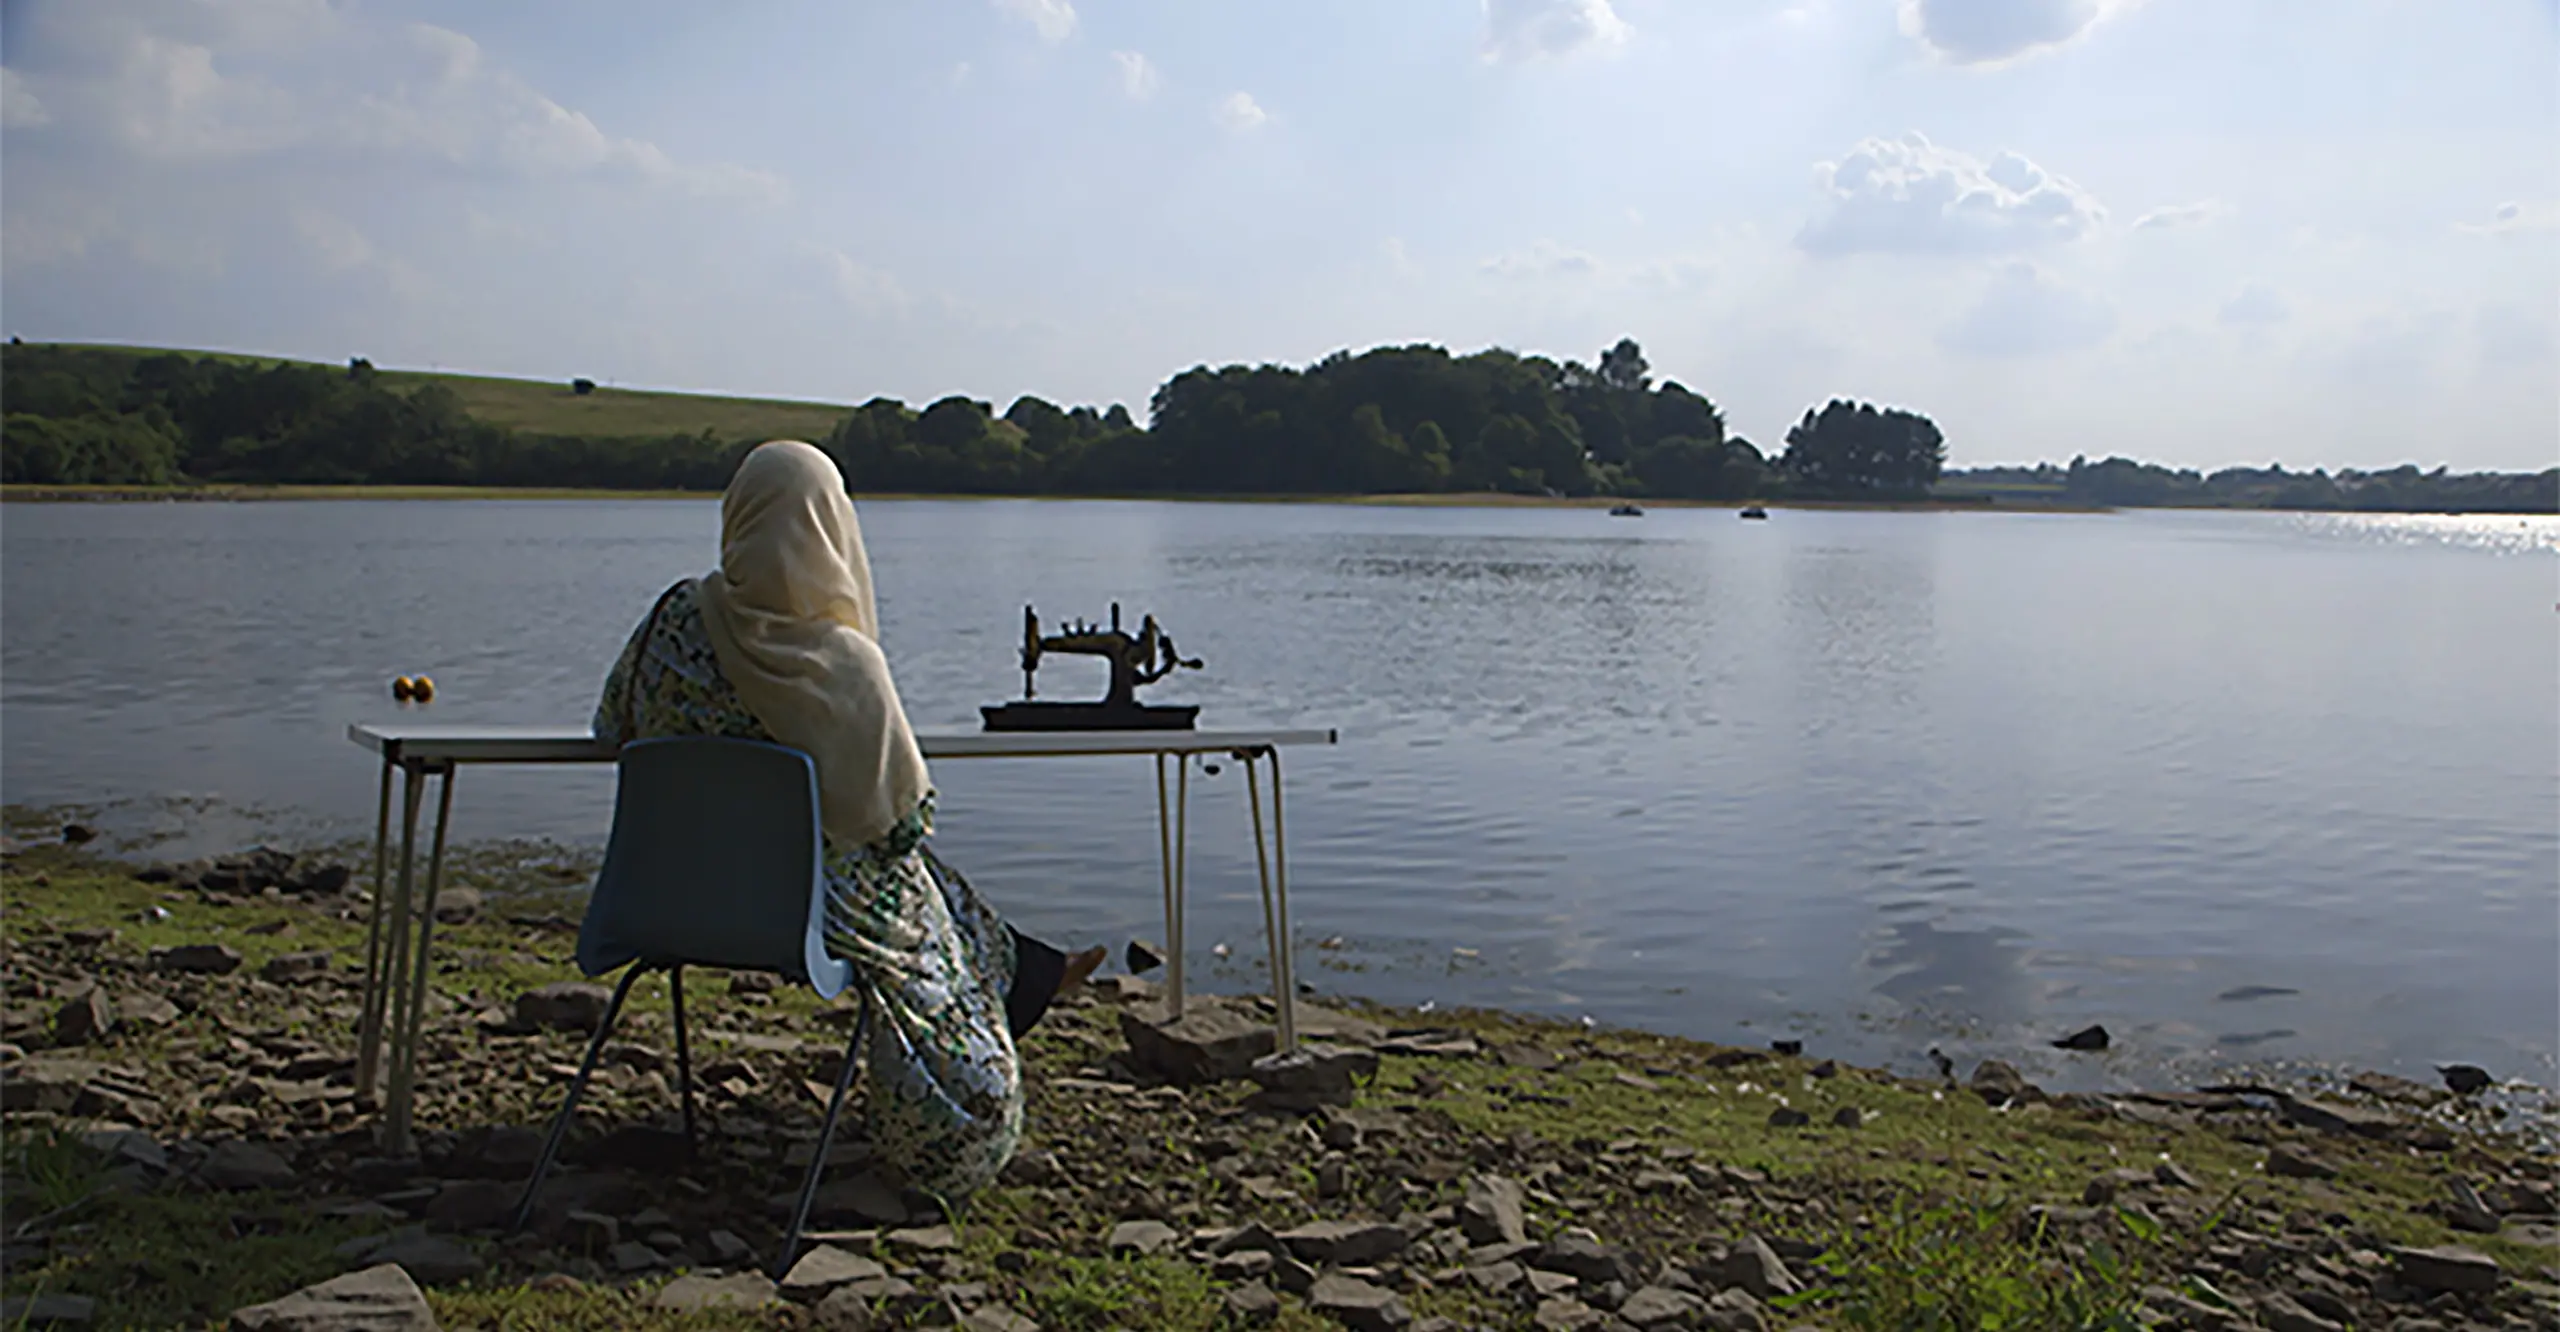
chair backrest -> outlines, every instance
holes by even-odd
[[[847,986],[851,968],[824,950],[824,846],[814,762],[800,751],[769,743],[716,737],[638,739],[620,750],[615,808],[607,854],[582,922],[576,960],[591,977],[636,961],[778,972],[832,999]]]

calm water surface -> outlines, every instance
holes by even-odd
[[[1386,999],[1518,1006],[1734,1040],[1809,1033],[1828,1052],[1919,1070],[1926,1047],[2013,1057],[2065,1086],[2148,1081],[2243,1063],[2387,1067],[2462,1059],[2551,1084],[2560,1005],[2560,521],[2208,514],[2020,515],[1663,511],[1632,521],[1579,511],[1020,502],[864,504],[890,655],[920,728],[974,729],[977,707],[1019,694],[1014,650],[1026,601],[1051,620],[1153,611],[1208,668],[1150,691],[1204,705],[1204,725],[1333,725],[1344,743],[1288,757],[1294,896],[1309,980]],[[391,675],[432,673],[438,722],[583,723],[608,663],[659,588],[714,562],[718,508],[705,501],[10,506],[0,518],[0,784],[11,803],[87,802],[118,832],[185,831],[197,847],[369,831],[375,769],[342,737],[348,721],[392,718]],[[1143,759],[941,763],[944,849],[1028,927],[1073,942],[1156,935],[1152,772]],[[1255,983],[1259,926],[1242,785],[1232,769],[1195,791],[1193,965],[1232,989]],[[458,786],[456,836],[601,842],[611,803],[608,772],[471,771]],[[2060,1056],[2040,1040],[2097,1020],[2131,1047],[2103,1059]],[[1100,694],[1101,663],[1069,657],[1041,671],[1043,697]]]

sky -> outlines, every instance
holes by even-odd
[[[1837,396],[1923,411],[1941,424],[1957,466],[2126,455],[2183,466],[2546,468],[2560,463],[2560,0],[995,0],[727,5],[494,0],[7,0],[0,12],[0,326],[30,340],[113,341],[824,401],[969,397],[1144,406],[1157,384],[1195,364],[1307,363],[1335,350],[1417,342],[1584,359],[1631,335],[1655,371],[1715,400],[1735,432],[1772,447],[1805,409]]]

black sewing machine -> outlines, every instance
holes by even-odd
[[[1119,604],[1114,603],[1109,628],[1075,622],[1058,634],[1042,636],[1034,609],[1026,605],[1021,661],[1025,677],[1025,700],[981,708],[988,732],[1195,729],[1197,705],[1148,706],[1135,701],[1134,688],[1158,680],[1176,668],[1201,669],[1201,660],[1180,658],[1171,639],[1149,615],[1134,636],[1121,629]],[[1035,673],[1042,656],[1051,653],[1102,656],[1110,664],[1110,681],[1106,697],[1098,702],[1033,702]]]

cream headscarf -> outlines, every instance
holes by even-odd
[[[725,677],[777,741],[810,754],[817,767],[823,828],[831,841],[848,848],[873,842],[916,808],[931,783],[881,650],[868,562],[843,477],[831,457],[804,441],[772,441],[747,454],[723,497],[721,567],[696,583],[705,626]]]

